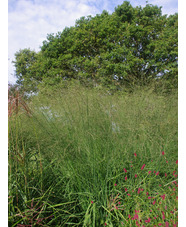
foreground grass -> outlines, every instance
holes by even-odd
[[[43,94],[33,98],[29,105],[31,111],[29,115],[21,109],[18,115],[12,115],[9,120],[9,226],[148,226],[177,226],[178,220],[178,168],[177,157],[178,153],[177,146],[177,95],[173,94],[165,96],[155,94],[149,90],[140,90],[130,94],[107,95],[99,92],[78,88],[55,94]]]

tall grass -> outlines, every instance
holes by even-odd
[[[29,115],[23,110],[9,118],[9,226],[124,226],[143,226],[164,225],[177,226],[177,193],[178,189],[177,178],[177,158],[178,154],[177,145],[178,134],[177,127],[177,94],[158,95],[149,89],[145,90],[137,90],[131,94],[123,93],[111,95],[98,91],[79,88],[72,88],[68,90],[54,93],[44,93],[32,98],[28,106],[31,111]]]

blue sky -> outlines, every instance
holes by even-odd
[[[43,44],[42,43],[46,38],[47,34],[54,33],[61,31],[66,27],[72,26],[75,24],[75,20],[83,16],[100,14],[104,10],[108,10],[111,14],[117,6],[122,4],[124,0],[70,0],[66,1],[62,0],[8,0],[8,68],[8,81],[14,84],[16,80],[14,76],[14,68],[12,62],[15,52],[21,49],[27,48],[31,48],[32,50],[39,51],[39,47]],[[163,6],[162,10],[163,14],[173,14],[178,11],[178,0],[149,0],[148,3],[154,5]],[[145,6],[147,0],[131,0],[130,2],[134,7],[138,5]]]

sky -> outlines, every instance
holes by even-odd
[[[21,49],[28,48],[32,50],[39,51],[43,41],[46,40],[47,34],[56,33],[63,30],[66,27],[74,26],[76,20],[83,16],[101,14],[103,10],[107,10],[110,13],[114,12],[115,8],[123,3],[123,0],[67,0],[69,1],[61,0],[8,0],[8,81],[11,83],[15,83],[16,79],[14,76],[15,70],[12,63],[14,59],[14,54]],[[162,6],[162,13],[167,15],[173,14],[178,11],[178,0],[149,0],[148,3],[155,5]],[[131,0],[130,2],[133,7],[141,5],[142,7],[146,5],[146,0]]]

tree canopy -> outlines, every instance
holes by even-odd
[[[177,86],[178,62],[178,13],[168,16],[162,14],[161,7],[149,4],[142,8],[141,6],[133,7],[128,1],[124,1],[123,4],[116,7],[114,12],[111,14],[104,10],[101,14],[98,14],[94,17],[90,16],[82,17],[76,21],[75,26],[70,27],[66,27],[63,31],[56,34],[48,34],[38,53],[29,49],[20,50],[16,53],[14,62],[16,70],[17,83],[27,91],[36,91],[41,86],[54,86],[65,83],[69,81],[76,80],[85,86],[93,86],[107,87],[110,89],[118,89],[136,84],[144,85],[149,83],[154,80],[166,80],[170,84],[175,87]]]

